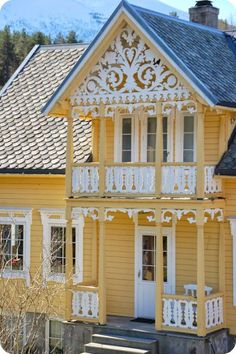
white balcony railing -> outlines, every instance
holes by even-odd
[[[127,166],[128,167],[118,166],[113,167],[106,167],[106,184],[105,191],[108,193],[120,193],[151,194],[155,193],[155,166],[142,167],[144,166],[137,167]]]
[[[114,164],[105,167],[105,183],[104,190],[106,195],[127,194],[155,195],[156,177],[155,164],[127,164]],[[162,174],[161,191],[162,195],[169,195],[178,196],[185,195],[187,196],[196,195],[197,166],[183,164],[183,165],[176,164],[178,165],[163,164],[162,169]],[[96,163],[74,166],[72,172],[72,194],[95,194],[99,192],[99,165]],[[214,166],[205,166],[205,185],[204,189],[206,194],[220,193],[222,191],[220,179],[214,176]]]
[[[197,330],[198,326],[197,321],[198,318],[197,299],[192,297],[173,295],[163,295],[163,326],[172,328]],[[224,320],[223,295],[221,294],[215,294],[207,297],[205,303],[205,321],[206,329],[210,329],[216,327],[223,324]]]
[[[92,319],[98,319],[99,313],[99,308],[98,291],[91,291],[87,290],[89,291],[73,291],[72,302],[72,316],[77,318]]]

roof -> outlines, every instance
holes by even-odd
[[[221,159],[217,165],[215,169],[215,174],[220,175],[232,176],[236,176],[236,127],[235,127],[228,142],[228,148],[226,152],[223,155]]]
[[[86,47],[75,43],[74,45],[63,45],[35,46],[28,56],[7,83],[1,91],[0,104],[0,173],[61,174],[65,174],[66,154],[66,127],[67,123],[65,118],[56,118],[49,117],[41,113],[41,109],[55,90],[78,60]],[[74,132],[75,162],[84,162],[90,157],[91,134],[90,123],[77,120],[74,127]]]
[[[234,37],[222,31],[195,23],[182,20],[172,16],[165,15],[129,4],[126,0],[122,1],[74,67],[60,85],[42,110],[48,114],[56,102],[78,73],[90,55],[98,47],[101,40],[106,36],[113,24],[119,17],[122,12],[128,15],[149,37],[157,47],[169,59],[172,64],[197,92],[212,106],[216,105],[230,107],[236,107],[236,45]]]

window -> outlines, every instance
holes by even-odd
[[[233,277],[233,306],[236,306],[236,217],[234,216],[233,216],[228,219],[230,221],[230,225],[232,238],[232,259]]]
[[[41,209],[41,216],[43,227],[43,238],[44,242],[43,253],[44,262],[43,267],[44,279],[48,281],[56,281],[63,282],[65,279],[66,253],[66,220],[62,218],[64,214],[63,211],[57,210],[54,212],[48,209],[46,210]],[[78,219],[73,221],[72,235],[73,257],[73,278],[74,282],[81,282],[83,274],[83,234],[84,220],[82,214]]]
[[[143,138],[142,151],[141,153],[142,157],[142,161],[151,162],[155,162],[156,148],[156,135],[157,121],[156,117],[147,117],[147,119],[143,121],[142,130]],[[171,135],[170,118],[166,116],[163,119],[163,162],[168,162],[171,158]]]
[[[51,226],[51,246],[50,269],[50,273],[65,273],[66,255],[66,228],[61,226]],[[72,230],[73,258],[73,262],[74,272],[75,274],[75,258],[76,236],[76,231],[74,227]]]
[[[196,143],[196,119],[194,115],[185,114],[181,114],[179,113],[176,118],[176,161],[179,162],[194,162],[196,159],[196,147],[195,149]]]
[[[123,118],[122,121],[122,162],[131,162],[132,158],[132,119],[130,118]]]
[[[194,160],[194,117],[192,116],[184,116],[183,138],[183,162],[193,162]]]
[[[0,258],[1,276],[8,278],[25,278],[27,285],[29,285],[30,277],[29,278],[30,256],[30,238],[31,216],[31,209],[14,209],[10,208],[6,210],[7,209],[0,209]],[[9,216],[1,216],[1,212],[5,215],[8,214]]]
[[[0,237],[1,253],[0,258],[1,256],[1,269],[14,270],[23,270],[24,258],[24,225],[6,224],[0,224]]]
[[[63,323],[57,320],[48,320],[46,326],[46,353],[49,354],[51,353],[56,354],[60,354],[64,353],[63,342]]]

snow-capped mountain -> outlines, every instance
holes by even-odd
[[[13,30],[20,30],[24,28],[28,33],[39,31],[49,35],[53,38],[60,32],[64,35],[73,30],[77,33],[77,37],[87,42],[91,40],[114,10],[119,3],[119,0],[32,0],[9,0],[0,8],[0,30],[7,24]],[[158,0],[129,0],[133,4],[152,9],[159,12],[167,14],[175,10],[180,18],[188,19],[188,15],[184,12],[167,5]]]

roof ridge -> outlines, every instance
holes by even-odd
[[[185,24],[191,26],[196,27],[200,29],[206,30],[211,32],[215,32],[219,34],[224,34],[224,32],[222,30],[212,27],[201,24],[195,22],[189,21],[173,16],[169,15],[153,10],[145,8],[129,3],[129,7],[130,6],[136,9],[139,9],[147,13],[159,16],[167,19]]]
[[[90,43],[65,43],[61,44],[54,44],[40,45],[40,50],[51,49],[55,49],[59,48],[63,49],[63,48],[67,49],[71,47],[72,48],[76,48],[81,47],[81,49],[86,48],[88,47]]]
[[[0,98],[5,93],[8,88],[28,63],[40,47],[40,45],[35,45],[31,50],[26,57],[18,67],[13,74],[2,88],[0,91]]]

